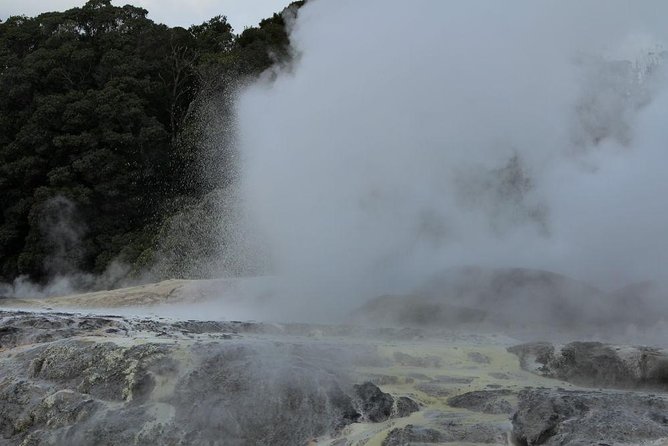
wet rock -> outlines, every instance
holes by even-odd
[[[373,422],[382,422],[394,416],[401,417],[407,416],[419,410],[419,404],[407,397],[400,397],[395,399],[392,395],[383,392],[374,384],[370,382],[354,386],[354,393],[357,406],[364,419]]]
[[[151,392],[152,382],[148,369],[164,355],[168,353],[169,347],[164,345],[147,343],[129,348],[120,347],[110,342],[97,343],[77,340],[67,340],[57,343],[35,348],[23,354],[17,355],[17,361],[29,362],[29,376],[35,379],[52,381],[98,398],[111,401],[128,400],[145,398]]]
[[[598,387],[629,388],[645,387],[650,388],[668,388],[668,353],[663,350],[645,347],[617,346],[595,342],[572,342],[559,348],[547,343],[535,343],[518,345],[507,349],[519,357],[522,368],[544,376],[564,380],[578,385]]]
[[[668,438],[668,402],[664,396],[629,393],[585,391],[571,391],[555,389],[531,389],[520,391],[518,398],[518,409],[512,418],[514,439],[520,445],[530,446],[541,445],[552,446],[569,444],[580,445],[623,444],[639,444],[646,441]]]
[[[367,382],[360,385],[354,385],[355,396],[359,399],[359,404],[361,411],[368,420],[372,422],[379,422],[384,421],[390,418],[394,405],[394,399],[390,394],[382,392],[379,388],[370,382]]]
[[[402,446],[414,443],[438,443],[443,441],[444,435],[441,431],[434,429],[411,425],[410,424],[403,428],[396,428],[391,431],[382,443],[382,446]]]
[[[207,333],[213,333],[230,332],[231,330],[230,324],[226,322],[216,321],[205,321],[189,320],[187,321],[177,321],[173,323],[173,327],[185,333],[194,333],[198,334]]]
[[[391,375],[385,375],[375,374],[369,376],[369,381],[377,385],[395,385],[399,383],[399,377]]]
[[[19,346],[47,342],[74,337],[86,333],[91,334],[111,328],[118,330],[124,329],[124,325],[120,321],[99,317],[65,317],[53,314],[14,313],[0,310],[0,350],[13,348]]]
[[[60,390],[44,398],[32,413],[34,419],[36,424],[42,424],[52,429],[71,425],[83,422],[90,418],[100,407],[100,403],[89,396],[69,390]]]
[[[401,397],[397,398],[396,403],[396,417],[405,417],[411,414],[420,410],[420,407],[418,403],[407,397]]]
[[[387,394],[370,382],[355,386],[346,372],[350,366],[393,367],[396,363],[374,344],[351,345],[305,340],[304,336],[280,337],[286,332],[304,333],[314,327],[227,322],[171,321],[162,319],[0,311],[0,444],[17,445],[61,446],[65,444],[126,445],[132,446],[201,444],[226,446],[267,445],[302,445],[315,438],[339,435],[345,426],[358,422],[380,422],[397,417],[405,417],[421,409],[412,398]],[[400,355],[395,357],[415,366],[434,367],[441,365],[439,357]],[[378,382],[401,385],[408,378],[377,374]],[[426,375],[415,375],[427,382],[432,379]],[[416,335],[412,328],[406,335]]]
[[[290,345],[275,345],[269,346],[237,344],[225,347],[215,344],[200,346],[194,353],[194,369],[180,378],[177,383],[174,404],[176,411],[175,418],[183,425],[188,427],[188,444],[205,444],[213,438],[225,438],[233,444],[303,444],[306,439],[317,437],[359,420],[361,415],[352,398],[343,388],[341,378],[318,359],[323,356],[318,350],[308,351],[300,348],[297,353]]]
[[[370,383],[352,386],[340,367],[370,352],[363,347],[358,351],[308,343],[232,339],[220,334],[255,330],[248,324],[223,323],[201,324],[192,321],[174,324],[157,320],[91,317],[63,314],[38,314],[3,312],[1,334],[7,348],[0,352],[0,444],[49,445],[78,444],[114,445],[195,444],[224,445],[297,445],[326,434],[334,434],[345,426],[362,420],[379,421],[398,416],[406,416],[419,409],[417,403],[406,397],[395,398]],[[142,337],[132,338],[138,331]]]
[[[403,428],[396,428],[390,431],[381,446],[399,446],[425,444],[433,444],[452,443],[456,444],[467,443],[490,444],[507,444],[506,438],[507,436],[506,428],[502,426],[478,424],[465,424],[454,422],[449,422],[436,429],[413,425],[410,424]]]
[[[31,415],[31,408],[38,404],[39,400],[44,397],[45,392],[40,387],[25,380],[16,380],[5,378],[0,381],[0,440],[25,433],[33,426],[34,421]]]
[[[532,342],[510,347],[506,350],[511,353],[515,354],[520,360],[520,365],[522,369],[530,371],[536,371],[554,359],[555,348],[553,344],[545,342]]]
[[[469,392],[448,399],[448,403],[451,407],[464,408],[472,411],[490,414],[512,414],[514,410],[513,404],[506,398],[514,394],[511,390],[507,389],[484,390]]]

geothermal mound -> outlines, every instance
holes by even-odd
[[[358,312],[361,318],[374,323],[398,325],[455,327],[464,326],[487,327],[510,330],[515,329],[586,330],[597,333],[624,329],[630,324],[655,324],[660,322],[665,305],[661,300],[656,298],[655,288],[650,283],[634,284],[611,293],[606,293],[583,282],[553,272],[521,268],[501,268],[463,267],[448,270],[433,277],[409,295],[384,295],[371,300],[361,307]]]

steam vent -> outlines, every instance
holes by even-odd
[[[668,125],[668,2],[661,0],[491,0],[302,0],[250,1],[62,0],[43,2],[4,0],[0,2],[0,446],[668,446]]]

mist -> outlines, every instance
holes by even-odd
[[[430,0],[413,5],[377,0],[313,0],[302,7],[290,33],[295,60],[241,92],[237,105],[243,204],[267,249],[266,254],[290,297],[282,303],[285,314],[327,317],[349,311],[367,298],[383,293],[401,293],[414,289],[436,273],[464,265],[534,268],[560,273],[608,291],[639,281],[664,282],[668,238],[667,179],[665,175],[668,103],[665,69],[667,30],[661,19],[668,14],[668,5],[660,1],[520,1],[506,2],[476,1],[459,4]]]

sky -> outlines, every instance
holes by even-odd
[[[115,0],[111,2],[118,7],[128,3],[148,9],[151,20],[173,26],[187,26],[201,23],[217,15],[226,15],[236,32],[241,32],[246,27],[257,25],[261,19],[270,17],[274,12],[278,12],[290,3],[290,0]],[[22,15],[33,16],[46,11],[63,10],[83,5],[86,0],[0,0],[0,16],[3,20],[12,15]]]

